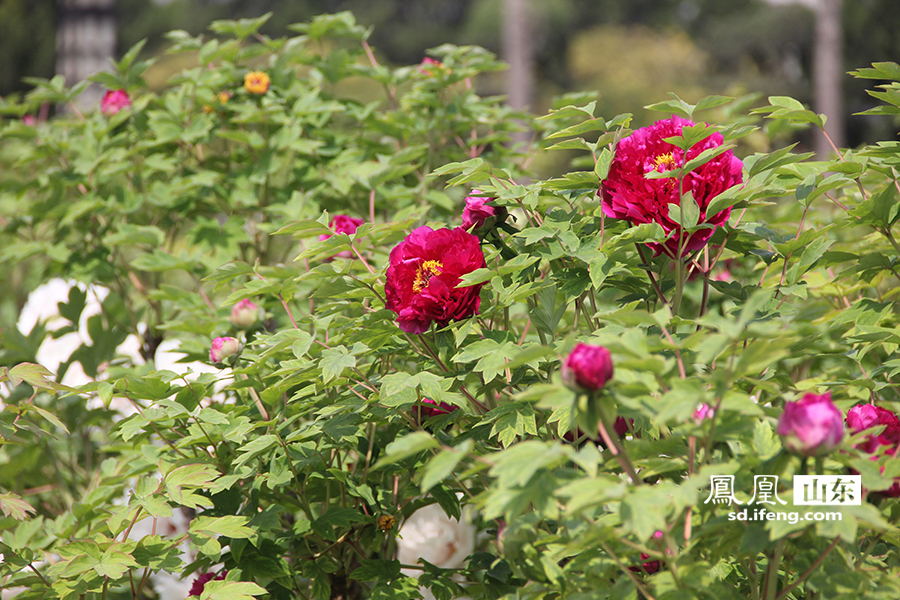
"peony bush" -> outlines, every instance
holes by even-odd
[[[349,12],[294,25],[297,36],[273,40],[257,32],[266,19],[214,22],[207,36],[171,32],[172,49],[192,64],[157,92],[147,87],[140,45],[91,81],[112,91],[96,111],[25,121],[45,104],[67,105],[84,86],[42,80],[23,98],[0,100],[0,258],[7,272],[0,360],[0,585],[6,598],[367,598],[538,598],[681,599],[898,598],[898,347],[898,145],[893,140],[817,158],[784,140],[785,133],[826,122],[790,97],[671,99],[645,108],[660,113],[656,125],[631,131],[631,115],[597,115],[586,94],[566,95],[538,119],[512,112],[496,97],[481,94],[483,75],[504,67],[481,48],[440,46],[418,65],[385,66]],[[807,476],[861,479],[859,498],[825,506],[800,505],[791,482]],[[853,75],[879,82],[870,116],[897,114],[900,65],[877,63]],[[42,319],[17,314],[32,289],[41,289]],[[562,174],[531,171],[549,152],[570,164]],[[534,143],[514,146],[511,140],[524,121]]]

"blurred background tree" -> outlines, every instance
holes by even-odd
[[[531,24],[530,38],[536,93],[530,104],[533,111],[544,112],[554,96],[567,91],[598,89],[602,115],[612,115],[663,99],[667,90],[685,94],[688,99],[707,93],[738,94],[757,91],[767,94],[789,95],[813,105],[813,50],[816,33],[814,12],[799,4],[764,0],[529,0]],[[383,61],[400,65],[420,62],[427,49],[443,43],[474,44],[502,53],[503,0],[117,0],[118,46],[120,53],[146,37],[145,54],[158,54],[165,46],[164,32],[181,28],[195,35],[204,32],[212,20],[258,16],[269,11],[275,13],[261,31],[269,36],[286,35],[288,25],[322,13],[351,10],[360,23],[374,27],[370,42]],[[0,49],[6,59],[0,71],[0,95],[27,90],[23,76],[51,77],[55,70],[58,5],[54,0],[1,0],[0,5]],[[900,3],[895,0],[855,0],[843,3],[842,18],[844,41],[843,71],[895,58],[900,54]],[[842,77],[848,146],[894,135],[887,119],[848,116],[872,106],[863,81]],[[483,93],[505,93],[504,77],[479,82]],[[159,64],[158,82],[185,65],[166,58]]]

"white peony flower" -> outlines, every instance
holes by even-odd
[[[398,545],[397,558],[403,564],[417,564],[421,558],[441,568],[458,568],[464,565],[466,557],[474,551],[476,530],[468,518],[468,513],[464,509],[461,521],[447,516],[438,504],[432,504],[417,510],[404,522],[398,533]],[[410,569],[401,569],[405,575],[418,578],[422,571]],[[425,600],[434,600],[434,597],[427,588],[419,588]]]

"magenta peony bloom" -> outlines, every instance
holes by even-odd
[[[224,580],[228,572],[226,569],[217,575],[211,572],[204,573],[195,578],[191,586],[189,594],[191,596],[201,596],[205,588],[206,583],[213,580]]]
[[[565,360],[561,368],[561,377],[565,384],[577,391],[599,391],[613,376],[613,366],[610,353],[607,349],[601,346],[594,346],[582,343],[578,343]]]
[[[131,101],[126,91],[122,89],[117,90],[108,90],[104,95],[101,101],[101,110],[104,115],[109,116],[117,114],[121,110],[131,106]]]
[[[805,456],[821,456],[829,453],[839,445],[844,435],[843,415],[831,400],[830,393],[819,395],[808,393],[799,401],[786,403],[783,413],[779,421],[777,433],[781,437],[783,445],[791,452]]]
[[[423,226],[416,229],[391,251],[385,286],[387,308],[397,313],[399,328],[410,333],[424,333],[434,321],[441,328],[453,320],[462,320],[478,313],[482,284],[466,287],[457,287],[462,276],[486,265],[478,237],[468,233],[461,228],[433,230],[429,227]]]
[[[258,305],[248,299],[243,299],[233,307],[230,317],[230,321],[237,329],[247,329],[253,326],[259,319],[260,310]]]
[[[359,226],[365,223],[363,219],[356,218],[345,215],[335,215],[331,220],[329,226],[334,231],[339,234],[351,234],[355,233]],[[345,250],[337,253],[334,257],[347,258],[351,258],[355,255],[349,250]],[[319,236],[319,240],[322,241],[329,239],[332,234],[323,234]]]
[[[664,245],[655,243],[648,244],[656,253],[665,252],[672,257],[676,256],[682,236],[679,225],[669,217],[669,205],[679,205],[678,178],[647,179],[645,175],[653,171],[663,172],[681,167],[686,162],[683,151],[663,139],[681,135],[683,127],[695,125],[690,121],[673,115],[671,119],[658,121],[654,125],[636,130],[629,136],[619,141],[609,173],[600,190],[603,213],[609,217],[628,220],[632,224],[659,223],[668,236]],[[706,215],[706,208],[714,197],[729,188],[742,182],[742,163],[729,149],[684,176],[682,193],[691,192],[700,210],[700,223],[713,226],[695,231],[685,245],[685,253],[704,247],[716,228],[726,222],[730,215],[730,208],[713,215]],[[687,152],[687,161],[695,158],[703,151],[724,144],[721,133],[714,133],[698,143]]]
[[[504,220],[507,212],[505,207],[496,207],[489,203],[495,199],[491,197],[481,196],[479,190],[473,190],[473,195],[465,198],[465,207],[462,214],[462,228],[483,238],[498,222]]]
[[[209,358],[211,362],[220,363],[225,359],[238,353],[241,349],[241,345],[235,338],[229,337],[217,337],[212,341]]]
[[[883,453],[895,457],[900,441],[900,420],[892,411],[870,404],[855,406],[848,411],[846,422],[852,433],[856,434],[867,429],[884,426],[883,431],[879,434],[871,434],[861,443],[857,444],[856,448],[872,455],[872,460],[877,460],[877,455]],[[877,492],[879,495],[890,497],[900,497],[900,478],[895,478],[894,483],[889,489]]]
[[[879,446],[885,445],[895,448],[900,444],[900,420],[892,411],[870,404],[855,406],[848,411],[846,422],[851,431],[855,434],[864,430],[880,426],[885,426],[883,431],[879,434],[870,436],[862,443],[856,447],[868,453],[875,453]]]

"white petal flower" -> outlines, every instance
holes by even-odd
[[[447,516],[438,504],[432,504],[416,511],[404,522],[398,533],[398,547],[397,558],[403,564],[417,564],[421,558],[441,568],[457,568],[463,566],[466,558],[475,550],[475,528],[471,523],[464,509],[461,521]],[[417,578],[421,571],[410,569],[402,569],[403,574]],[[433,600],[433,596],[427,588],[419,588],[426,600]]]

